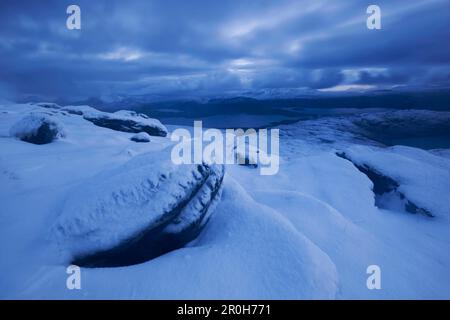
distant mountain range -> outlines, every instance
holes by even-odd
[[[145,113],[149,113],[153,116],[185,116],[194,117],[235,113],[254,114],[275,114],[288,115],[292,114],[292,108],[375,108],[410,109],[450,110],[450,90],[414,92],[397,92],[384,90],[363,94],[343,94],[307,95],[288,98],[284,97],[260,98],[245,96],[209,98],[183,98],[179,99],[155,100],[151,97],[143,96],[137,96],[121,97],[114,101],[108,102],[95,98],[70,103],[74,104],[86,104],[104,110],[112,111],[123,109],[130,109]]]

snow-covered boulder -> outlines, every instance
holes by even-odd
[[[113,130],[134,133],[145,132],[153,136],[161,136],[165,137],[168,133],[167,129],[159,120],[151,118],[145,115],[136,113],[131,111],[120,111],[113,113],[101,112],[84,114],[84,118],[98,126],[108,128]]]
[[[10,135],[19,138],[20,140],[35,144],[46,144],[65,136],[65,133],[62,125],[57,118],[45,113],[31,113],[20,120],[13,125],[10,130]]]
[[[166,136],[168,132],[167,128],[158,120],[151,118],[144,114],[133,112],[135,111],[123,110],[117,111],[113,113],[105,112],[100,111],[92,107],[85,105],[79,106],[66,106],[59,109],[71,114],[83,116],[85,120],[89,121],[98,126],[107,128],[118,131],[136,133],[144,132],[152,136]]]
[[[170,158],[170,149],[157,153],[150,153],[138,156],[118,168],[101,173],[73,190],[68,198],[60,215],[54,229],[58,242],[70,255],[70,259],[79,265],[90,266],[106,266],[129,265],[145,261],[182,246],[196,237],[208,219],[214,204],[220,196],[221,186],[224,173],[224,166],[202,164],[182,165],[174,165]]]
[[[144,132],[140,132],[132,136],[130,139],[135,142],[141,143],[150,142],[151,140],[150,135],[148,133]]]

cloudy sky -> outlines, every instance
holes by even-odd
[[[278,0],[274,1],[256,0],[184,0],[144,1],[130,0],[50,1],[0,0],[0,95],[9,98],[22,98],[28,96],[40,96],[50,98],[81,98],[94,97],[109,99],[122,95],[203,96],[261,90],[274,91],[336,92],[348,89],[365,90],[391,88],[450,88],[450,0],[391,0],[385,1],[343,0]],[[371,4],[380,5],[382,13],[382,30],[368,30],[366,26],[366,8]],[[81,7],[81,30],[67,30],[66,25],[66,7],[75,3]]]

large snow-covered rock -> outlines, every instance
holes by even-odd
[[[220,194],[224,170],[223,166],[201,164],[183,165],[174,165],[170,159],[170,149],[156,154],[151,153],[138,156],[118,168],[101,173],[73,190],[66,202],[54,229],[61,247],[67,250],[78,265],[101,266],[127,265],[142,262],[179,247],[194,239],[207,221],[213,205]]]
[[[133,112],[135,111],[123,110],[117,111],[113,113],[105,112],[100,111],[92,107],[85,105],[79,106],[66,106],[61,108],[60,110],[76,115],[80,115],[87,120],[98,126],[108,128],[117,131],[136,133],[144,132],[152,136],[160,136],[165,137],[168,132],[167,128],[157,119],[151,118],[144,114]]]
[[[54,117],[48,114],[39,112],[35,112],[24,117],[13,125],[10,130],[10,135],[18,138],[23,141],[35,144],[46,144],[51,142],[58,138],[64,137],[65,133],[62,124]]]
[[[153,136],[161,136],[165,137],[167,134],[167,129],[159,120],[151,118],[143,114],[139,114],[132,111],[125,111],[121,110],[114,113],[99,112],[95,113],[91,112],[84,114],[84,118],[98,126],[120,131],[134,133],[145,132]]]

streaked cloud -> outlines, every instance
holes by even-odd
[[[122,1],[116,0],[76,1],[82,11],[82,30],[67,30],[65,24],[67,3],[56,0],[25,2],[2,0],[0,4],[0,95],[20,97],[39,96],[50,98],[114,97],[121,95],[205,96],[256,90],[316,90],[320,92],[364,91],[380,88],[450,88],[450,27],[450,2],[446,0],[419,0],[407,2],[400,0],[382,0],[377,3],[382,9],[383,29],[378,31],[368,30],[365,23],[367,6],[372,3],[357,0],[345,1],[330,0],[310,1],[301,0],[257,1],[236,0],[224,1],[194,0],[189,1],[163,0],[144,1],[134,0]]]

